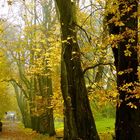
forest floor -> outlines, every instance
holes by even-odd
[[[30,130],[32,129],[26,129],[28,128],[25,129],[20,122],[13,122],[7,121],[9,122],[3,122],[2,132],[0,132],[0,140],[56,140],[56,138],[54,137],[42,136],[44,135],[39,134],[34,131]]]
[[[56,122],[55,124],[57,136],[53,137],[49,137],[46,135],[42,135],[32,130],[33,129],[24,128],[22,123],[20,122],[4,121],[3,123],[2,132],[0,132],[0,140],[60,140],[63,138],[59,139],[57,138],[63,136],[63,123],[61,122]],[[112,140],[113,129],[114,125],[114,119],[104,119],[96,121],[97,129],[99,133],[100,137],[101,140]]]

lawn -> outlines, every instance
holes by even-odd
[[[113,132],[114,128],[115,122],[114,118],[105,118],[95,121],[98,132],[111,132],[109,131]]]
[[[113,118],[100,118],[102,119],[98,119],[95,121],[98,133],[99,133],[101,140],[112,140],[112,135],[114,131],[115,121],[115,119]],[[61,121],[55,121],[55,127],[57,131],[59,134],[60,135],[62,135],[63,127],[63,122]]]
[[[99,120],[98,120],[94,123],[96,123],[97,130],[99,134],[100,138],[100,140],[112,140],[112,135],[114,134],[115,120],[114,118],[103,118]]]
[[[111,131],[111,133],[114,129],[114,125],[115,121],[114,118],[103,118],[95,121],[98,132],[106,132]],[[55,121],[55,128],[58,129],[63,129],[63,125],[64,127],[63,122],[64,121]]]

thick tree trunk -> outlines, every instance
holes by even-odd
[[[64,70],[66,73],[63,74],[63,76],[67,76],[61,79],[62,92],[64,100],[65,107],[64,111],[65,119],[65,131],[64,129],[66,135],[64,137],[65,140],[74,140],[78,139],[87,140],[99,140],[99,136],[98,136],[94,121],[90,107],[86,89],[85,84],[83,72],[81,67],[80,52],[79,47],[77,41],[76,34],[75,21],[76,23],[75,16],[76,16],[75,9],[75,3],[70,0],[64,1],[66,0],[56,0],[58,8],[60,13],[60,17],[62,36],[62,50],[63,58],[62,63],[63,67],[62,72]],[[64,89],[64,86],[66,86],[66,89]]]
[[[67,73],[66,68],[63,57],[61,54],[62,58],[61,56],[61,88],[64,101],[64,140],[71,140],[78,136],[76,125],[76,124],[73,111],[72,108],[71,102],[69,101],[70,97],[68,92],[68,88]],[[62,47],[62,53],[63,55],[63,51],[64,51]]]
[[[110,34],[117,35],[119,35],[123,37],[123,39],[119,40],[117,46],[119,47],[113,49],[115,60],[115,64],[117,72],[117,85],[119,93],[119,102],[116,109],[116,122],[115,126],[116,140],[139,140],[140,138],[140,105],[139,98],[135,98],[134,93],[138,80],[137,70],[138,66],[137,50],[138,36],[138,31],[137,33],[138,27],[138,22],[137,13],[136,15],[138,8],[138,1],[136,0],[129,1],[127,0],[121,1],[123,0],[118,0],[119,6],[120,17],[120,21],[125,25],[116,27],[114,23],[110,23],[109,26],[109,30]],[[130,104],[138,106],[137,107],[137,109],[133,108],[134,107],[127,104]],[[109,15],[109,19],[111,19],[114,15]],[[128,54],[125,53],[128,52]],[[127,9],[130,8],[129,10]]]

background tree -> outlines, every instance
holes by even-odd
[[[16,111],[19,112],[19,108],[17,106],[16,97],[15,97],[13,88],[11,86],[6,80],[7,79],[10,77],[10,70],[9,66],[10,62],[9,62],[7,57],[0,48],[0,72],[1,70],[0,77],[0,86],[1,84],[0,89],[0,111],[1,109],[0,114],[0,119],[4,119],[3,118],[5,114],[5,112],[10,111],[8,110],[12,111]]]
[[[12,28],[10,27],[6,28],[5,33],[6,33],[2,43],[4,49],[12,64],[10,68],[15,67],[11,70],[18,76],[11,76],[8,81],[10,81],[14,87],[20,109],[23,116],[23,121],[26,127],[30,127],[37,131],[41,133],[48,133],[51,135],[55,134],[54,128],[53,111],[53,107],[51,102],[52,98],[52,93],[51,72],[51,65],[49,61],[49,55],[48,51],[51,48],[47,48],[51,43],[49,40],[51,37],[48,40],[44,39],[46,34],[47,29],[49,33],[50,27],[48,24],[50,21],[45,18],[46,14],[44,13],[45,17],[44,15],[43,19],[47,20],[40,23],[37,22],[38,18],[36,13],[37,3],[41,8],[41,3],[34,2],[33,8],[27,6],[31,4],[31,0],[30,2],[24,3],[23,7],[26,7],[24,15],[25,27],[21,31],[21,29],[16,33],[15,30],[11,30],[15,36],[9,36],[6,31]],[[49,16],[53,10],[49,1],[49,5],[44,5],[42,4],[47,12],[45,11]],[[30,16],[32,15],[34,16],[34,20],[30,22]],[[28,19],[26,17],[28,13]],[[41,51],[42,57],[40,54]]]

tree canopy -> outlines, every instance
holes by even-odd
[[[79,139],[86,140],[98,140],[103,138],[98,130],[97,121],[106,118],[115,118],[114,128],[115,133],[111,134],[116,140],[140,140],[140,107],[139,74],[140,76],[139,67],[139,4],[138,0],[58,0],[23,0],[15,1],[9,0],[0,3],[4,15],[0,15],[0,111],[1,119],[6,111],[11,110],[15,110],[23,116],[21,120],[26,128],[30,128],[42,134],[47,134],[53,137],[57,132],[56,125],[59,121],[63,126],[63,140],[70,140]]]

